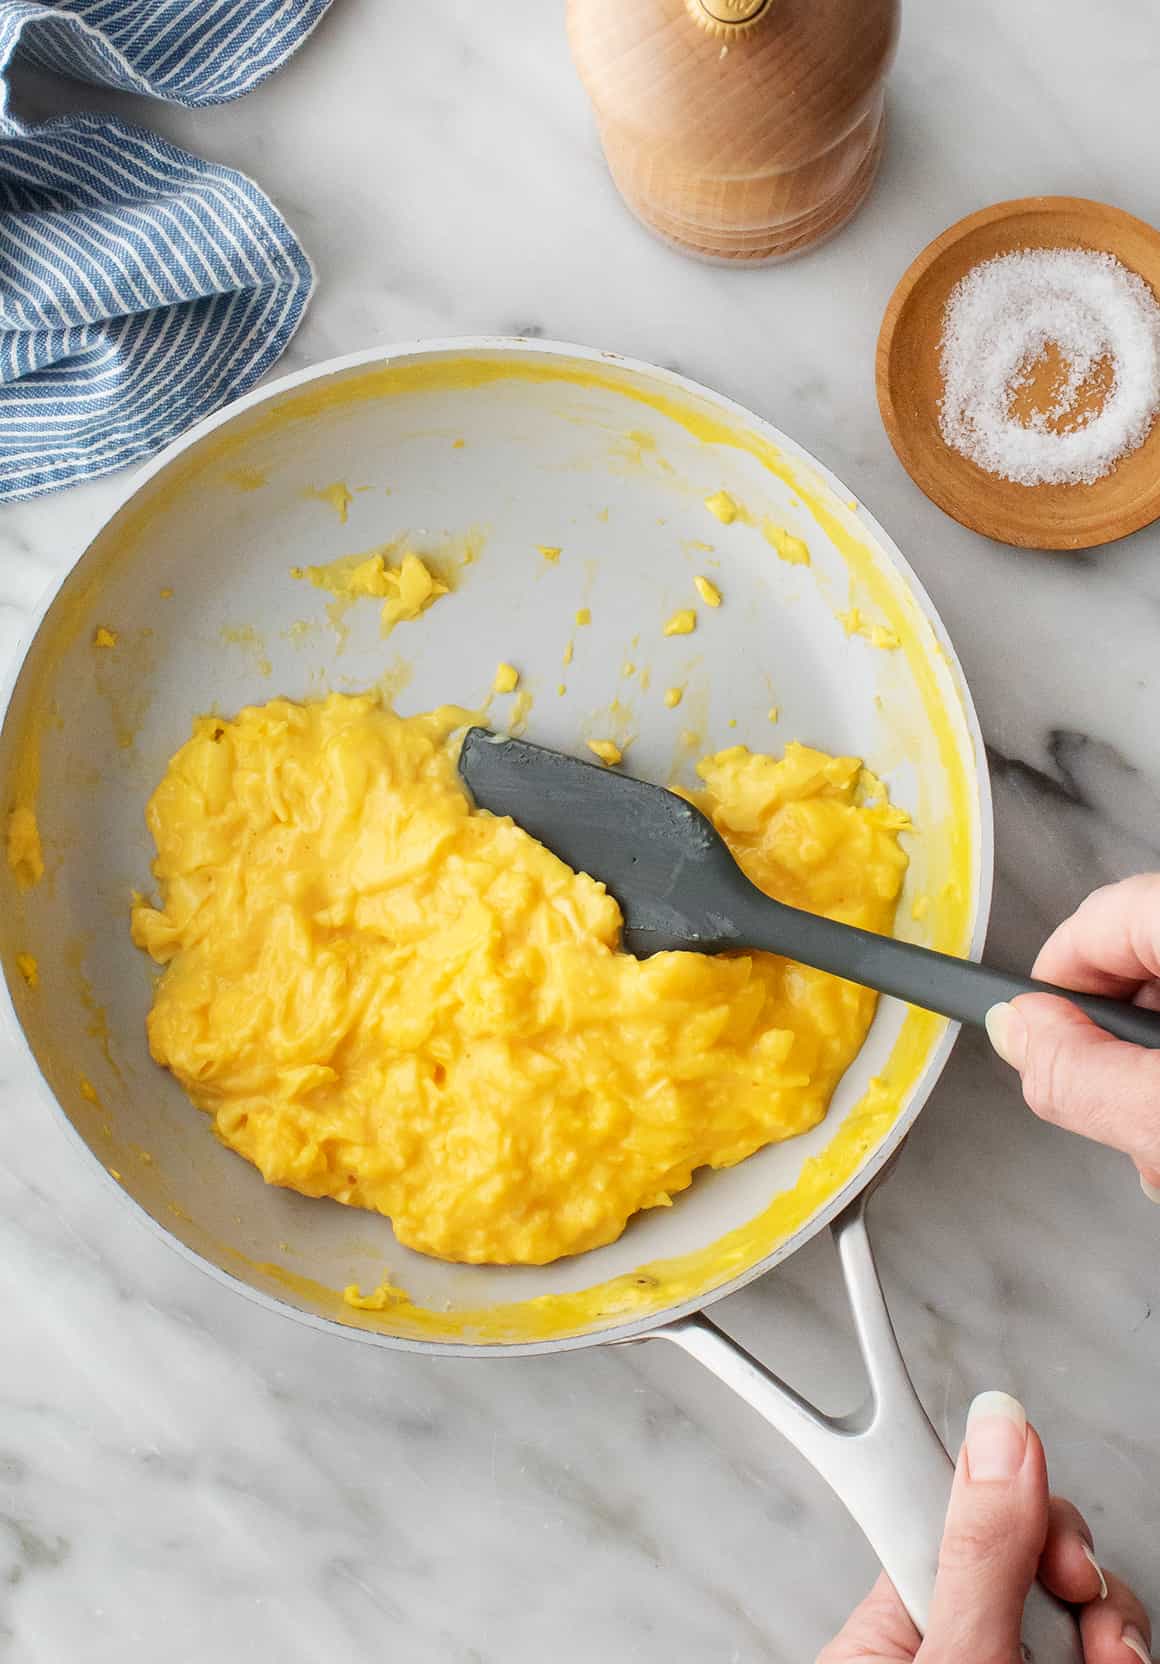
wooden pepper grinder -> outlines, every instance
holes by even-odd
[[[614,181],[633,213],[658,235],[686,252],[727,263],[767,262],[803,251],[839,230],[862,205],[876,174],[883,147],[884,84],[897,40],[900,0],[568,0],[568,33],[575,64],[593,103],[605,155]]]

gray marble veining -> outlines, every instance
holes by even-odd
[[[535,1659],[801,1664],[830,1634],[874,1573],[860,1536],[807,1468],[710,1378],[668,1347],[496,1363],[438,1363],[342,1345],[250,1307],[156,1246],[48,1117],[24,1059],[1,1049],[0,1277],[6,1290],[0,1368],[0,1656],[17,1664],[240,1664],[254,1657],[290,1664],[531,1664]],[[560,7],[513,0],[500,9],[447,0],[437,9],[341,0],[289,69],[240,104],[192,115],[23,78],[21,107],[43,114],[80,98],[129,111],[201,152],[254,172],[305,238],[319,267],[320,291],[283,369],[387,339],[532,331],[606,346],[679,368],[765,414],[825,458],[889,528],[933,594],[964,660],[993,757],[1000,881],[990,948],[999,960],[1026,964],[1050,926],[1096,883],[1160,861],[1160,724],[1156,723],[1160,528],[1088,558],[1019,554],[972,537],[921,498],[894,461],[874,407],[873,346],[884,302],[911,255],[959,214],[1001,198],[1051,190],[1103,198],[1160,221],[1152,110],[1160,47],[1151,0],[1125,0],[1100,20],[1078,0],[911,5],[892,88],[889,156],[869,208],[844,235],[803,262],[766,272],[728,273],[683,260],[652,241],[624,213],[606,176],[563,40]],[[979,1037],[966,1036],[872,1214],[882,1269],[915,1378],[938,1428],[953,1444],[974,1391],[1002,1386],[1023,1396],[1046,1438],[1055,1483],[1089,1511],[1102,1557],[1160,1603],[1160,1451],[1154,1422],[1160,1359],[1160,1223],[1123,1160],[1034,1123]],[[726,1326],[829,1406],[852,1402],[859,1378],[829,1246],[817,1241],[777,1274],[718,1309]],[[10,661],[40,588],[67,565],[119,486],[115,479],[0,513],[0,660]]]

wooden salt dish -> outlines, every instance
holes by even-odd
[[[1080,247],[1108,253],[1144,279],[1160,299],[1160,231],[1140,220],[1107,204],[1069,197],[1037,197],[995,204],[958,222],[933,241],[906,270],[887,307],[877,348],[877,389],[881,416],[897,456],[916,484],[942,510],[968,528],[1003,543],[1029,549],[1075,551],[1104,545],[1149,525],[1160,516],[1160,420],[1139,448],[1123,456],[1110,473],[1090,484],[1022,485],[997,477],[951,449],[942,438],[939,424],[942,378],[940,363],[944,312],[952,289],[974,266],[986,260],[1026,249]]]

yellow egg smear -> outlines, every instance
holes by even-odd
[[[641,962],[619,950],[621,912],[599,882],[575,873],[509,820],[472,809],[456,775],[457,732],[474,717],[458,707],[400,719],[372,695],[335,695],[304,705],[278,699],[229,719],[200,717],[148,804],[160,905],[133,905],[132,939],[165,967],[147,1023],[151,1054],[213,1118],[219,1138],[258,1167],[268,1182],[389,1215],[401,1243],[448,1261],[541,1264],[614,1241],[636,1211],[668,1205],[702,1167],[726,1167],[819,1123],[874,1014],[873,993],[768,954],[663,953]],[[780,762],[737,746],[702,762],[699,797],[749,875],[771,895],[874,930],[889,932],[906,862],[897,837],[905,818],[865,787],[860,763],[792,745]]]
[[[7,862],[19,888],[28,889],[39,883],[44,875],[45,869],[40,834],[35,810],[27,804],[18,804],[9,814],[7,826]]]
[[[864,637],[873,647],[892,652],[901,646],[901,639],[897,633],[885,626],[867,619],[858,607],[852,606],[846,611],[837,613],[838,621],[842,624],[847,635],[858,635]]]
[[[809,550],[805,542],[767,518],[762,524],[762,529],[765,539],[776,551],[780,559],[791,565],[812,565]]]
[[[419,555],[404,546],[390,544],[368,553],[345,556],[324,565],[292,569],[292,577],[308,580],[312,585],[333,595],[338,603],[346,605],[363,598],[382,598],[381,629],[385,638],[398,623],[415,620],[440,598],[449,593],[449,584],[441,579]],[[396,565],[390,562],[397,556]]]
[[[309,488],[304,492],[305,497],[321,502],[331,507],[337,515],[341,524],[345,526],[348,522],[350,506],[353,502],[353,494],[344,481],[337,481],[323,487]]]

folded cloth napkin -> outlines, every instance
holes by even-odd
[[[102,115],[69,116],[27,128],[10,113],[7,73],[15,54],[71,77],[195,106],[222,102],[246,92],[279,67],[316,25],[332,0],[71,0],[66,4],[0,0],[0,502],[34,495],[106,472],[154,453],[198,419],[249,388],[280,356],[299,323],[314,282],[309,260],[279,212],[253,182],[234,170],[199,159],[141,128]]]

